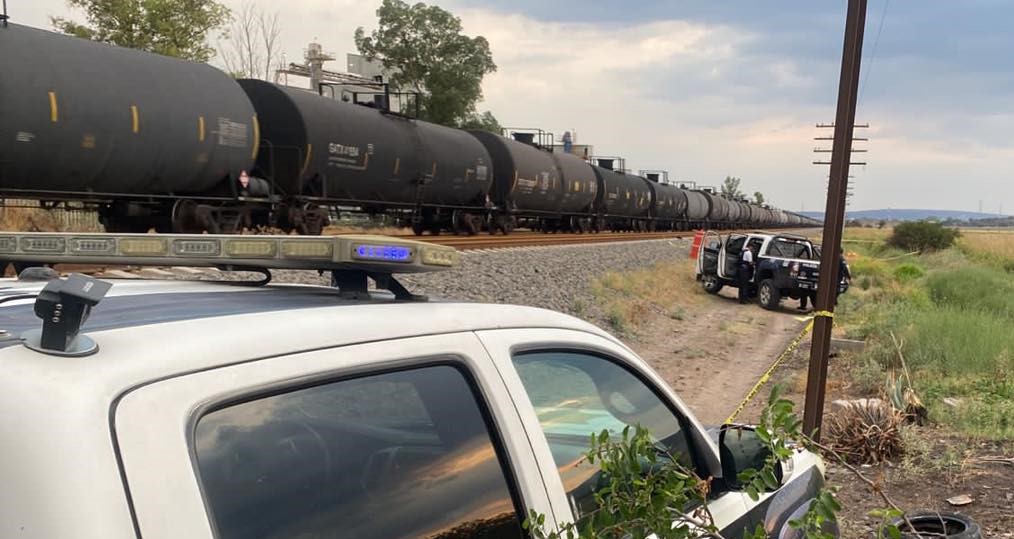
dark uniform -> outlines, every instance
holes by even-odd
[[[839,280],[845,280],[846,285],[850,284],[852,278],[850,270],[843,254],[842,254],[840,258],[839,265]],[[835,305],[837,305],[838,296],[840,295],[841,291],[841,287],[839,286],[836,288]]]
[[[835,296],[835,305],[837,305],[837,299],[841,292],[840,281],[843,280],[848,284],[850,283],[852,277],[844,255],[841,255],[839,262],[839,283],[836,287]],[[800,303],[799,310],[805,310],[807,306],[807,300],[812,301],[815,307],[816,301],[816,292],[803,292],[800,298]]]
[[[749,299],[749,291],[750,281],[753,276],[754,268],[754,259],[752,250],[748,248],[744,248],[741,254],[741,258],[737,268],[738,296],[740,303],[747,303]]]

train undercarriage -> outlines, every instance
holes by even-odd
[[[606,231],[623,233],[681,231],[699,228],[721,229],[766,226],[759,223],[734,223],[595,214],[573,214],[529,213],[492,208],[472,207],[449,208],[433,206],[400,207],[324,205],[332,202],[315,199],[294,199],[280,202],[261,199],[158,198],[154,199],[85,200],[72,204],[56,201],[42,201],[38,207],[49,210],[96,211],[99,223],[110,233],[141,233],[154,232],[235,234],[250,233],[295,233],[303,235],[320,235],[339,212],[388,217],[394,224],[411,229],[416,235],[430,234],[476,235],[482,233],[508,235],[520,228],[550,234],[560,233],[573,234],[597,233]]]
[[[213,202],[190,199],[180,199],[170,202],[153,202],[117,201],[97,206],[99,221],[108,232],[131,233],[145,233],[153,229],[157,232],[189,233],[238,234],[248,231],[273,230],[287,234],[294,232],[304,235],[320,235],[330,222],[329,211],[324,207],[312,202],[285,202],[273,204],[254,201],[233,201]]]

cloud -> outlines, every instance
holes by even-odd
[[[506,125],[577,131],[580,142],[593,144],[598,153],[626,155],[629,168],[669,168],[671,177],[718,184],[726,174],[741,176],[748,191],[762,190],[770,200],[787,208],[823,209],[826,168],[812,165],[816,123],[834,120],[844,14],[842,2],[829,6],[807,0],[787,0],[776,5],[748,1],[684,3],[656,0],[627,4],[585,0],[435,0],[461,18],[468,34],[485,36],[490,41],[499,70],[485,79],[483,109],[489,109]],[[995,199],[1014,209],[1014,182],[1005,180],[1014,166],[1014,144],[1007,133],[1014,117],[1014,35],[1007,29],[1014,7],[995,0],[891,2],[878,40],[884,0],[870,0],[863,65],[865,81],[857,121],[870,123],[867,167],[855,170],[856,208],[925,206],[958,209],[976,208],[979,197]],[[340,58],[331,68],[342,69],[344,53],[354,51],[352,35],[356,27],[375,28],[377,0],[294,0],[283,4],[269,0],[255,0],[261,8],[282,11],[282,43],[290,61],[298,61],[307,43],[314,38]],[[47,15],[68,13],[63,0],[13,0],[9,5],[15,21],[48,28]],[[235,8],[241,0],[224,0]]]

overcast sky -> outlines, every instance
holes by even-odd
[[[504,125],[545,128],[558,134],[573,129],[580,143],[595,145],[596,153],[626,156],[628,169],[669,169],[670,177],[717,185],[727,175],[740,176],[746,192],[762,191],[772,203],[791,210],[823,210],[827,167],[813,166],[814,136],[826,135],[813,124],[833,121],[844,25],[845,1],[784,0],[776,2],[739,1],[433,0],[462,18],[466,33],[488,38],[499,70],[484,81],[485,100],[479,110],[491,110]],[[868,137],[866,167],[853,167],[855,195],[850,209],[901,208],[959,209],[1014,212],[1014,38],[1014,4],[1005,0],[894,0],[870,0],[863,60],[863,82],[857,122],[869,122]],[[375,28],[377,0],[254,0],[260,7],[282,13],[283,46],[289,60],[299,60],[308,41],[316,39],[340,58],[331,68],[341,71],[345,52],[354,52],[353,33],[356,27]],[[12,21],[49,29],[49,15],[74,16],[62,0],[7,0]],[[237,8],[242,0],[223,0],[229,7]]]

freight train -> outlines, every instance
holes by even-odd
[[[594,163],[532,143],[487,132],[455,129],[258,80],[236,80],[213,67],[11,24],[0,28],[0,53],[4,58],[0,80],[0,197],[37,200],[46,207],[71,204],[96,210],[106,230],[118,232],[172,231],[226,233],[264,227],[319,235],[336,209],[390,215],[416,232],[507,233],[518,227],[564,232],[665,230],[707,228],[813,226],[817,221],[799,215],[627,173],[604,160]]]

